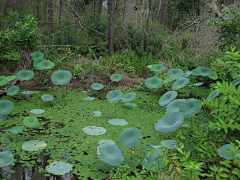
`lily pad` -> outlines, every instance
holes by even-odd
[[[133,108],[138,107],[138,105],[133,103],[126,103],[123,105],[129,108]]]
[[[34,76],[34,72],[30,70],[22,70],[16,73],[16,78],[21,81],[28,80],[32,79]]]
[[[85,133],[89,135],[102,135],[106,133],[107,131],[105,128],[101,127],[92,126],[89,126],[85,127],[82,129],[84,133]]]
[[[200,76],[204,76],[205,77],[210,76],[213,72],[210,68],[204,67],[197,67],[197,68],[191,71],[193,75]]]
[[[209,76],[207,76],[214,80],[217,80],[218,78],[218,76],[216,72],[214,70],[213,73]]]
[[[162,87],[163,83],[163,81],[161,78],[155,77],[150,77],[152,78],[147,78],[145,81],[145,86],[146,84],[147,88],[152,89],[150,88],[160,89],[158,88]]]
[[[163,146],[169,149],[176,149],[177,148],[177,144],[176,140],[164,140],[160,142],[162,146]],[[183,145],[185,144],[181,143],[182,146],[185,146]]]
[[[166,71],[166,67],[165,66],[161,64],[156,64],[158,65],[154,65],[151,67],[151,71],[154,71],[156,73],[162,73],[165,69]]]
[[[116,103],[120,101],[124,95],[125,94],[120,91],[122,90],[116,90],[112,91],[109,91],[106,96],[106,98],[107,98],[109,103]]]
[[[124,146],[129,147],[133,147],[137,145],[141,140],[142,136],[142,132],[139,129],[135,128],[129,128],[125,129],[120,133],[119,138],[119,142]]]
[[[97,98],[91,97],[86,95],[86,96],[83,97],[84,100],[89,100],[91,101]]]
[[[164,95],[163,94],[159,100],[158,104],[162,106],[166,105],[172,101],[173,99],[177,97],[177,92],[175,91],[170,91],[166,92]]]
[[[172,85],[172,89],[177,90],[178,90],[187,85],[190,81],[188,78],[178,78],[177,81],[175,81]]]
[[[64,162],[60,161],[56,161],[51,163],[44,169],[49,173],[52,173],[54,175],[65,175],[65,174],[70,172],[71,171],[73,166],[71,164]]]
[[[22,149],[26,151],[38,151],[46,148],[47,146],[46,142],[42,141],[34,140],[30,140],[25,142],[22,144]]]
[[[9,165],[13,163],[14,161],[14,157],[11,151],[6,151],[4,152],[0,152],[0,167],[4,167]]]
[[[128,124],[128,121],[127,123],[125,119],[112,119],[108,121],[110,124],[120,126],[124,126]]]
[[[42,101],[46,102],[51,101],[54,99],[54,96],[49,94],[45,94],[41,96]]]
[[[51,69],[53,68],[55,64],[52,62],[48,60],[44,60],[39,63],[37,65],[38,70]]]
[[[21,93],[21,94],[28,95],[34,94],[34,92],[32,91],[24,91],[22,92]]]
[[[201,107],[201,103],[198,99],[190,98],[183,102],[182,103],[180,107],[180,112],[182,112],[184,116],[184,118],[188,118],[192,117],[199,112]]]
[[[176,78],[174,77],[170,77],[172,78],[169,78],[165,80],[164,79],[164,84],[174,81]]]
[[[11,134],[12,133],[19,133],[23,131],[24,130],[24,126],[16,126],[10,129]]]
[[[69,71],[64,70],[60,70],[55,72],[51,75],[51,82],[52,80],[53,84],[58,85],[64,85],[68,83],[71,79],[72,77],[72,73]]]
[[[115,143],[114,142],[113,140],[105,139],[101,139],[103,140],[99,140],[98,144],[101,145],[105,143],[111,142]]]
[[[207,98],[208,102],[211,102],[211,98],[210,97],[214,98],[213,99],[219,95],[220,94],[222,93],[218,90],[221,90],[219,88],[215,90],[210,93]]]
[[[191,71],[187,71],[189,72],[186,72],[176,77],[179,78],[184,78],[189,76],[193,73]]]
[[[0,103],[0,114],[3,115],[7,115],[12,111],[14,107],[14,103],[10,102],[12,101],[6,100],[1,100]]]
[[[123,104],[124,103],[128,103],[132,101],[136,98],[136,93],[132,93],[134,92],[126,94],[125,94],[122,99]]]
[[[94,116],[102,116],[102,114],[94,114]]]
[[[187,99],[178,99],[176,100],[175,100],[170,103],[166,106],[166,109],[167,113],[180,112],[180,105]]]
[[[182,123],[183,123],[184,119],[183,113],[181,112],[175,112],[173,113],[164,115],[155,125],[155,129],[160,132],[162,133],[166,133],[174,131],[179,128]]]
[[[184,128],[189,128],[192,127],[188,124],[183,124],[180,126],[186,127]]]
[[[8,78],[8,81],[12,81],[12,80],[16,79],[16,75],[14,75],[6,77]]]
[[[217,150],[218,151],[218,155],[223,158],[230,160],[233,159],[233,156],[230,155],[226,150],[226,149],[230,149],[235,153],[236,150],[233,148],[231,144],[226,144],[224,145]]]
[[[99,111],[95,111],[92,113],[97,114],[101,114],[103,112]]]
[[[200,82],[198,83],[193,84],[191,85],[187,85],[190,86],[200,86],[204,84],[204,82]]]
[[[41,114],[45,112],[45,110],[41,109],[33,109],[29,111],[30,113],[37,114]]]
[[[101,84],[97,83],[93,83],[91,86],[92,89],[96,90],[100,90],[104,88],[105,87]]]
[[[119,74],[112,74],[110,77],[111,81],[116,81],[116,82],[121,80],[123,76]]]
[[[33,61],[34,61],[39,58],[43,58],[44,56],[44,54],[37,51],[33,53],[31,53],[31,57]]]
[[[112,166],[117,166],[121,164],[124,160],[124,153],[122,149],[114,142],[107,142],[97,147],[97,154],[100,160],[109,164]]]
[[[184,73],[182,69],[177,68],[173,68],[171,69],[167,72],[167,76],[170,77],[177,77]]]
[[[27,116],[29,117],[25,117],[25,120],[24,118],[23,122],[26,127],[33,128],[37,127],[38,123],[39,123],[38,119],[34,116]]]
[[[9,80],[8,79],[8,78],[4,76],[0,76],[0,86],[3,86],[7,84]]]
[[[8,118],[7,117],[7,116],[0,115],[0,121],[2,121]]]
[[[7,95],[12,96],[13,96],[19,92],[20,88],[17,86],[13,86],[9,88],[8,87],[7,94]]]
[[[37,66],[37,65],[45,60],[44,58],[39,58],[35,60],[34,59],[33,66],[36,70],[40,70]]]

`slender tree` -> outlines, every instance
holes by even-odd
[[[136,6],[136,0],[124,0],[124,15],[123,20],[124,18],[125,28],[127,24],[135,21],[136,19],[136,12],[135,14]]]
[[[149,7],[149,11],[147,17],[146,29],[145,38],[144,48],[146,51],[146,49],[149,45],[148,41],[149,31],[149,23],[151,8],[152,0],[148,0]]]
[[[166,25],[167,24],[168,12],[167,14],[169,3],[170,5],[171,0],[165,0],[163,6],[163,8],[161,12],[161,24]]]
[[[111,0],[111,1],[109,0],[110,3],[109,4],[108,8],[110,15],[110,19],[109,23],[110,21],[109,28],[109,47],[108,45],[109,52],[109,56],[113,56],[112,55],[114,51],[114,21],[115,5],[115,0]]]
[[[52,34],[54,33],[54,29],[53,14],[53,0],[48,0],[48,14],[49,28],[49,33]]]

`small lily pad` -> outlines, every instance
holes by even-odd
[[[123,76],[119,74],[112,74],[110,77],[111,81],[116,81],[116,82],[121,80]]]
[[[95,114],[93,115],[95,116],[102,116],[102,114],[97,114],[99,113]]]
[[[183,74],[183,70],[178,68],[174,68],[170,69],[167,73],[167,76],[170,77],[177,77]]]
[[[33,109],[29,111],[30,113],[37,114],[41,114],[45,112],[45,110],[41,109]]]
[[[91,86],[92,89],[96,90],[100,90],[104,88],[105,87],[101,84],[97,83],[93,83]]]
[[[89,126],[85,127],[82,129],[84,133],[85,133],[89,135],[102,135],[106,133],[107,131],[105,128],[101,127],[92,126]]]
[[[188,78],[178,78],[177,81],[175,81],[172,85],[172,89],[177,90],[178,90],[187,85],[190,81]]]
[[[24,130],[24,126],[16,126],[10,129],[11,134],[12,133],[19,133],[23,131]]]
[[[22,149],[26,151],[38,151],[46,148],[47,146],[46,142],[42,141],[34,140],[30,140],[25,142],[22,144]]]
[[[0,167],[4,167],[9,165],[13,163],[14,161],[14,157],[11,151],[6,151],[4,152],[0,152]]]
[[[126,94],[125,94],[122,99],[123,104],[124,103],[128,103],[132,101],[136,98],[136,93],[132,93],[134,92]]]
[[[157,65],[153,65],[151,68],[151,71],[154,71],[156,73],[162,73],[165,69],[166,71],[166,67],[164,65],[160,64],[155,64]]]
[[[8,82],[8,78],[4,76],[0,76],[0,86],[3,86],[7,84]]]
[[[226,144],[222,146],[216,151],[218,151],[218,155],[223,158],[230,160],[233,159],[233,156],[230,155],[226,150],[226,149],[230,149],[235,153],[236,150],[233,148],[231,144]]]
[[[14,86],[10,87],[7,91],[7,95],[13,96],[17,93],[19,92],[20,88],[17,86]]]
[[[45,94],[41,96],[42,101],[46,102],[51,101],[54,99],[54,96],[49,94]]]
[[[20,92],[25,95],[30,95],[35,93],[32,91],[22,91],[24,92]]]
[[[14,75],[6,77],[8,78],[8,81],[12,81],[12,80],[16,79],[16,75]]]
[[[158,103],[160,106],[164,106],[168,104],[175,98],[176,98],[178,93],[175,91],[169,91],[167,92],[160,97],[162,98],[160,98]]]
[[[34,128],[37,127],[37,126],[39,122],[37,118],[33,116],[27,116],[29,117],[25,117],[25,119],[23,121],[24,125],[30,128]]]
[[[189,128],[192,127],[188,124],[183,124],[180,126],[186,127],[184,128]]]
[[[33,78],[35,73],[33,71],[29,70],[22,70],[16,73],[16,78],[21,81],[28,80],[32,79]]]
[[[101,111],[95,111],[92,113],[97,114],[101,114]]]
[[[31,53],[31,57],[33,61],[34,61],[39,58],[43,58],[44,56],[44,54],[37,51],[33,53]]]
[[[169,149],[176,149],[177,148],[177,144],[176,140],[164,140],[160,142],[162,146],[163,146]],[[181,143],[182,146],[185,146],[183,145],[185,144]]]
[[[98,144],[101,145],[105,143],[111,142],[115,143],[114,142],[113,140],[105,139],[101,139],[103,140],[99,140]]]
[[[12,111],[14,107],[14,103],[8,100],[1,100],[0,103],[0,114],[3,115],[7,115]]]
[[[120,126],[124,126],[128,124],[128,121],[127,123],[125,119],[112,119],[108,121],[110,124]]]
[[[70,172],[72,170],[72,166],[71,164],[59,161],[55,161],[55,162],[50,163],[46,168],[45,170],[49,173],[51,173],[55,175],[65,175],[65,174]]]
[[[150,88],[160,89],[158,88],[162,87],[163,83],[163,81],[161,78],[155,77],[150,77],[152,78],[147,78],[145,81],[145,86],[146,84],[147,88],[152,89]]]
[[[138,107],[138,105],[133,103],[126,103],[123,105],[129,108],[133,108]]]
[[[91,101],[97,98],[91,97],[86,95],[86,96],[83,97],[84,100],[89,100]]]

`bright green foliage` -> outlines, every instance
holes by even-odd
[[[129,167],[127,164],[123,166],[121,165],[117,166],[116,168],[112,168],[110,172],[110,176],[111,180],[118,180],[120,179],[125,180],[129,179],[127,175],[130,173],[128,171]]]
[[[4,76],[0,76],[0,86],[3,86],[7,84],[8,82],[8,78]]]
[[[8,151],[4,152],[0,152],[0,167],[4,167],[9,165],[13,163],[14,162],[14,158],[12,152],[11,151]]]

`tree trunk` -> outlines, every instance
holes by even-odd
[[[36,6],[37,10],[37,20],[39,24],[41,22],[39,8],[39,4],[37,0],[37,8]]]
[[[99,17],[101,15],[102,5],[102,0],[98,0],[98,11]]]
[[[148,0],[149,2],[149,10],[147,18],[146,27],[145,40],[144,47],[145,51],[146,49],[149,45],[148,41],[149,31],[149,23],[151,8],[152,0]]]
[[[134,22],[136,19],[136,14],[135,12],[136,8],[135,10],[136,6],[136,0],[124,0],[124,15],[123,19],[125,24],[125,26],[129,23]]]
[[[48,13],[49,27],[49,33],[52,34],[54,33],[54,29],[53,16],[53,4],[52,0],[48,0]]]
[[[109,0],[110,3],[109,4],[108,9],[110,14],[110,18],[109,33],[109,56],[111,57],[114,51],[114,20],[115,4],[115,0]]]
[[[62,4],[63,4],[62,0],[60,0],[59,3],[59,30],[61,30],[61,26],[62,12]]]
[[[167,13],[168,7],[171,1],[172,0],[165,0],[163,6],[163,8],[161,14],[161,24],[166,25],[167,23],[168,14]]]

